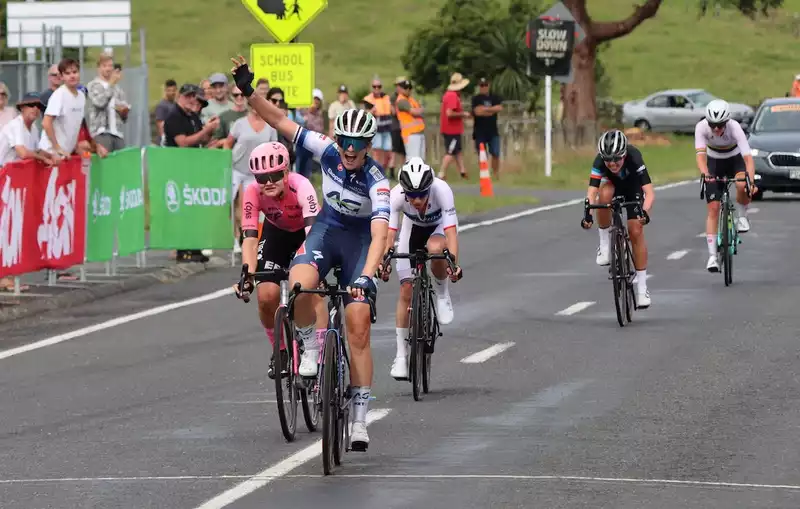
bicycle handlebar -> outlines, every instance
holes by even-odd
[[[238,286],[241,292],[241,298],[245,303],[249,303],[250,299],[250,292],[246,292],[242,291],[248,278],[251,277],[279,274],[281,279],[288,279],[288,270],[281,268],[262,271],[258,271],[254,273],[249,273],[249,264],[243,264]]]
[[[323,279],[321,283],[324,288],[311,289],[309,288],[303,288],[299,282],[295,283],[290,291],[289,298],[292,302],[297,295],[305,293],[331,297],[336,296],[346,297],[351,295],[350,292],[340,288],[336,285],[332,285]],[[376,307],[374,297],[368,295],[367,300],[370,310],[370,320],[373,324],[377,321]]]
[[[700,198],[705,199],[705,189],[707,182],[715,182],[724,184],[726,188],[729,183],[734,182],[745,182],[745,191],[749,197],[750,193],[751,185],[749,174],[745,173],[745,177],[733,178],[726,176],[714,176],[706,177],[702,174],[700,178],[701,184],[701,189]]]
[[[434,254],[429,253],[424,249],[420,249],[413,253],[396,253],[394,247],[391,247],[384,256],[382,263],[385,266],[388,261],[392,259],[407,259],[416,260],[423,259],[426,261],[436,259],[445,259],[447,262],[450,270],[455,273],[457,267],[454,261],[452,253],[450,253],[448,249],[445,248],[441,254],[436,253]]]
[[[609,204],[589,204],[589,198],[586,198],[584,203],[585,207],[585,210],[603,209],[620,208],[620,209],[627,206],[634,205],[641,207],[643,204],[643,200],[638,194],[636,199],[632,201],[626,201],[625,196],[615,196]]]

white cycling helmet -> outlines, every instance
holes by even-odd
[[[432,168],[424,162],[422,158],[418,157],[412,157],[401,167],[398,178],[400,184],[404,192],[419,193],[428,191],[432,185],[434,180],[434,174]]]
[[[612,160],[621,158],[625,156],[627,152],[628,141],[627,138],[623,132],[617,129],[613,129],[603,133],[598,140],[597,149],[602,159],[607,160]]]
[[[710,124],[722,124],[726,122],[730,119],[730,109],[729,105],[726,101],[719,99],[715,99],[708,103],[705,113],[705,117]]]
[[[338,136],[345,136],[353,138],[373,138],[377,131],[377,123],[375,117],[368,111],[361,109],[347,109],[337,116],[335,120],[334,133]]]

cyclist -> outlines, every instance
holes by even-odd
[[[446,260],[431,260],[431,266],[437,299],[437,316],[441,325],[453,322],[454,314],[448,286],[448,278],[455,283],[462,276],[462,270],[457,265],[458,256],[457,217],[452,189],[445,181],[434,176],[433,170],[420,157],[413,157],[404,164],[398,175],[399,183],[391,190],[389,234],[386,251],[394,244],[398,227],[400,231],[398,252],[403,253],[413,252],[422,247],[426,247],[429,253],[442,253],[446,247],[452,254],[458,270],[452,274]],[[409,333],[408,311],[412,297],[412,271],[409,259],[398,259],[396,263],[398,276],[401,286],[396,308],[397,352],[389,375],[399,380],[407,379],[408,373],[406,344]],[[391,271],[391,264],[381,268],[382,278],[387,282]]]
[[[367,153],[377,130],[376,118],[365,110],[349,109],[339,114],[334,121],[335,141],[322,134],[306,130],[287,118],[281,109],[254,93],[251,84],[254,76],[243,57],[239,56],[232,71],[235,81],[253,109],[280,134],[292,140],[298,151],[303,151],[320,162],[324,199],[322,208],[290,267],[290,285],[298,282],[305,288],[315,288],[333,266],[341,266],[343,279],[348,282],[347,290],[350,294],[345,299],[345,320],[351,356],[350,373],[354,408],[351,435],[351,449],[365,452],[369,443],[366,421],[373,371],[370,343],[370,310],[367,300],[376,298],[377,288],[373,277],[382,259],[388,230],[390,187],[382,169]],[[314,332],[314,308],[308,294],[301,294],[296,300],[294,320],[300,337],[307,345]],[[307,349],[302,356],[317,359],[319,352]]]
[[[287,268],[294,252],[301,246],[317,215],[319,209],[315,189],[309,180],[299,174],[288,172],[290,156],[284,145],[278,142],[266,142],[257,146],[249,155],[249,167],[256,180],[246,187],[242,201],[243,263],[259,272]],[[251,293],[255,281],[258,286],[257,295],[260,319],[267,332],[270,342],[274,347],[274,316],[280,300],[280,289],[281,273],[260,275],[249,278],[244,289],[234,286],[237,296],[241,296],[242,290]],[[326,330],[326,312],[324,299],[315,295],[317,316],[316,343],[304,345],[306,349],[317,350]],[[304,376],[310,372],[312,377],[316,372],[317,358],[310,363],[305,357],[299,368],[300,374]],[[265,215],[260,241],[258,237],[258,221],[261,211]],[[282,366],[287,367],[286,344],[281,344]],[[274,358],[270,361],[268,376],[274,379]],[[284,369],[282,376],[287,374]]]
[[[609,204],[615,196],[623,196],[626,201],[634,200],[637,194],[644,195],[641,216],[633,205],[627,207],[627,226],[632,246],[637,286],[637,307],[646,308],[650,306],[651,300],[647,282],[646,268],[648,259],[648,252],[642,225],[649,223],[649,214],[655,198],[653,186],[641,153],[635,146],[629,145],[626,135],[619,130],[613,129],[602,134],[597,143],[598,154],[593,163],[587,196],[591,204]],[[597,213],[600,242],[597,252],[596,263],[601,266],[609,265],[611,210],[598,208]],[[582,220],[582,227],[589,229],[593,221]]]
[[[746,135],[738,122],[730,118],[730,107],[725,100],[713,100],[706,106],[705,117],[695,125],[695,143],[697,167],[704,177],[724,176],[742,178],[745,170],[749,176],[751,185],[751,195],[747,196],[745,182],[736,182],[737,191],[736,204],[738,215],[737,228],[740,233],[750,231],[750,225],[747,215],[747,207],[750,202],[750,196],[758,190],[754,185],[755,171],[754,161]],[[705,183],[707,204],[706,235],[709,256],[706,268],[710,272],[719,272],[719,265],[717,259],[717,233],[721,194],[721,186],[711,180]]]

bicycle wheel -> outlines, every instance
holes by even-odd
[[[626,255],[625,260],[626,272],[627,276],[625,282],[627,287],[625,311],[627,322],[631,324],[632,320],[633,310],[636,309],[636,305],[635,294],[633,286],[633,278],[632,276],[635,272],[635,267],[633,260],[630,243],[627,239],[625,242],[625,249]]]
[[[625,294],[625,287],[623,275],[623,262],[624,258],[620,249],[620,234],[618,228],[614,227],[611,233],[612,242],[610,256],[610,270],[612,282],[614,290],[615,305],[618,322],[622,328],[625,324],[624,318]]]
[[[426,324],[426,328],[427,334],[425,339],[423,351],[424,361],[422,372],[422,389],[425,394],[429,393],[432,354],[431,350],[435,336],[436,338],[438,325],[434,309],[435,304],[433,290],[428,288],[428,301]]]
[[[283,435],[288,442],[293,442],[296,434],[297,412],[297,395],[298,391],[295,386],[295,373],[293,367],[294,358],[292,325],[289,320],[286,307],[280,306],[276,312],[274,328],[274,341],[273,352],[275,376],[275,395],[278,408],[278,414]],[[283,357],[279,352],[280,344],[286,345],[287,357],[287,362],[284,366]],[[288,372],[285,378],[281,375],[284,369]]]
[[[319,419],[319,389],[316,379],[306,384],[306,388],[300,391],[300,398],[303,415],[306,426],[309,432],[317,431]]]
[[[336,388],[336,427],[334,455],[334,462],[336,466],[341,465],[345,450],[350,450],[350,430],[349,426],[350,418],[350,395],[349,374],[346,369],[348,365],[344,356],[344,352],[347,342],[343,324],[339,332],[339,341],[336,342],[335,356],[336,368],[336,377],[337,381]]]
[[[731,225],[732,221],[730,211],[726,203],[723,213],[722,245],[724,277],[725,286],[729,286],[732,282],[732,250]]]
[[[415,401],[419,401],[422,399],[421,388],[422,375],[424,362],[425,331],[424,324],[424,312],[422,308],[424,296],[424,289],[422,285],[422,275],[418,275],[414,282],[412,297],[412,317],[410,339],[411,346],[410,357],[411,363],[410,370],[410,374],[412,385],[412,393]]]
[[[335,460],[337,425],[339,410],[339,402],[337,396],[337,369],[336,360],[337,341],[336,332],[329,329],[326,334],[323,349],[323,359],[321,387],[322,399],[322,451],[324,475],[328,475],[333,471]]]

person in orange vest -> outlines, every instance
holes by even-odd
[[[800,74],[799,74],[795,76],[795,79],[793,83],[791,95],[793,97],[800,97]]]
[[[423,116],[424,110],[421,106],[411,95],[412,85],[408,79],[404,77],[400,77],[395,81],[398,88],[398,95],[396,103],[397,114],[401,129],[401,133],[404,143],[405,148],[406,162],[413,157],[425,158],[426,152],[424,131],[425,127]]]
[[[381,80],[377,78],[372,80],[372,92],[364,97],[363,101],[369,105],[369,110],[375,117],[377,121],[377,132],[372,141],[372,156],[383,168],[387,168],[392,150],[391,130],[392,124],[392,109],[390,96],[383,91]]]

